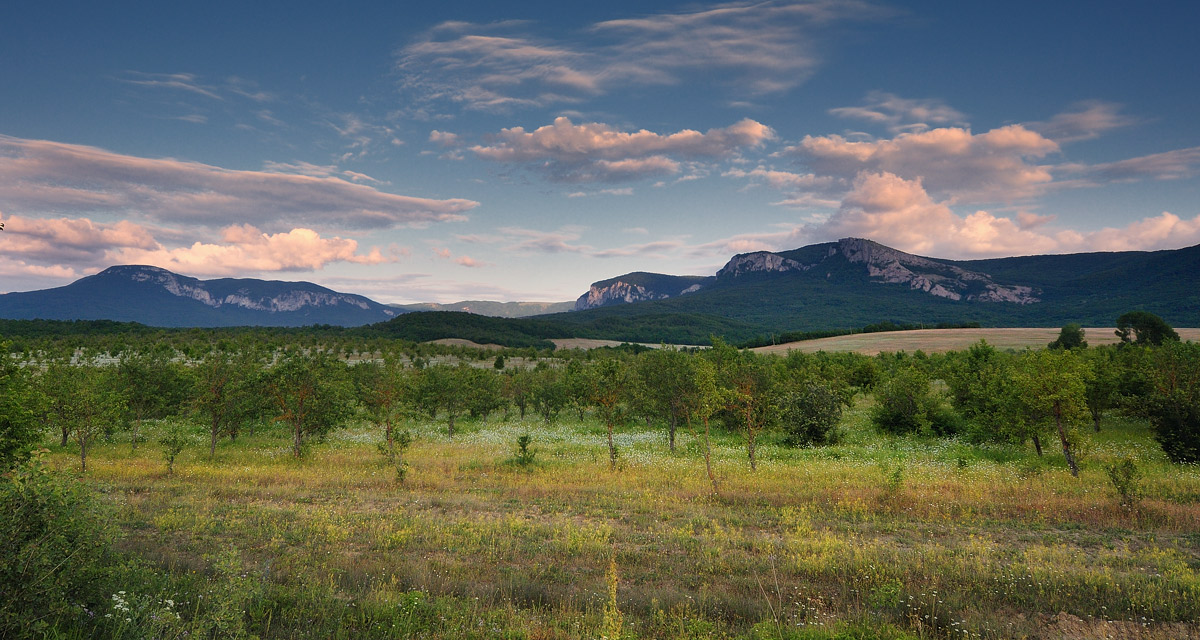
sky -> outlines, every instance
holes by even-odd
[[[151,264],[190,276],[305,280],[388,303],[575,299],[595,281],[634,271],[710,276],[737,252],[790,249],[845,237],[863,237],[922,256],[959,259],[1095,251],[1174,249],[1200,243],[1200,47],[1194,43],[1200,4],[1188,2],[971,2],[827,0],[808,2],[363,2],[46,2],[0,6],[0,278],[0,293],[56,287],[116,264]]]

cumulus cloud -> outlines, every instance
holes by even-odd
[[[7,229],[0,237],[0,251],[10,262],[17,261],[26,266],[21,273],[40,275],[48,268],[68,271],[72,274],[92,271],[116,264],[149,264],[192,275],[243,275],[247,272],[312,271],[334,262],[377,264],[388,260],[377,247],[364,254],[358,254],[358,241],[337,237],[325,238],[311,229],[296,228],[284,233],[267,234],[248,224],[228,226],[221,231],[219,243],[196,241],[189,246],[169,247],[155,237],[153,230],[128,221],[106,224],[83,218],[36,219],[19,216],[3,217]]]
[[[439,200],[396,195],[337,177],[263,171],[241,171],[174,159],[151,159],[114,153],[94,147],[0,136],[0,210],[27,215],[109,215],[214,226],[251,222],[277,231],[298,223],[316,227],[372,229],[464,219],[463,213],[479,203],[463,199]]]
[[[858,0],[837,1],[729,3],[689,12],[659,14],[597,23],[567,37],[557,38],[539,33],[539,24],[515,21],[484,25],[456,22],[442,23],[396,52],[401,85],[413,98],[426,103],[447,102],[471,109],[494,111],[574,102],[631,86],[671,86],[689,80],[716,89],[733,89],[739,96],[781,93],[804,83],[820,64],[820,34],[834,24],[884,17],[892,12]]]
[[[893,134],[905,132],[918,132],[927,130],[936,125],[947,125],[966,126],[965,115],[936,99],[913,99],[903,98],[890,93],[874,91],[867,95],[865,106],[830,108],[829,113],[838,117],[861,120],[886,127]]]
[[[603,123],[573,124],[567,117],[559,117],[551,124],[530,131],[516,127],[501,130],[489,144],[472,146],[469,150],[479,158],[500,162],[527,164],[545,173],[553,180],[567,182],[623,181],[653,176],[675,174],[681,172],[681,163],[671,156],[693,159],[729,156],[744,148],[755,148],[776,137],[772,129],[751,119],[744,119],[728,127],[711,129],[706,132],[686,130],[664,135],[643,129],[636,132],[625,132]]]
[[[864,171],[889,173],[909,180],[920,179],[926,189],[961,202],[1012,201],[1031,197],[1041,193],[1053,179],[1050,168],[1036,163],[1036,160],[1059,151],[1058,143],[1020,125],[1010,125],[978,134],[964,128],[948,127],[913,133],[902,133],[891,139],[852,141],[838,135],[806,136],[799,145],[788,147],[784,153],[797,156],[817,174],[847,179]]]

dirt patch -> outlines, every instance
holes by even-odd
[[[481,344],[465,339],[449,338],[430,341],[430,343],[451,346],[460,346],[484,349],[500,350],[506,347],[496,344]]]
[[[1047,616],[1045,623],[1045,638],[1068,640],[1200,640],[1200,631],[1183,624],[1144,624],[1128,621],[1086,620],[1063,611],[1052,617]]]

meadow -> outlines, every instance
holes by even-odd
[[[154,616],[169,606],[190,620],[208,619],[211,637],[316,638],[1123,638],[1200,639],[1200,467],[1169,464],[1143,419],[1108,417],[1101,431],[1082,433],[1080,477],[1069,475],[1061,452],[1038,458],[1028,446],[967,444],[955,439],[880,435],[869,422],[870,395],[860,396],[842,418],[843,440],[832,446],[793,449],[771,434],[760,441],[758,469],[751,471],[740,435],[715,429],[713,455],[719,490],[715,494],[705,471],[702,437],[682,429],[675,453],[668,450],[663,429],[638,424],[617,429],[618,465],[611,469],[603,423],[564,414],[553,426],[532,415],[460,420],[453,440],[442,421],[409,419],[404,426],[415,436],[402,471],[377,450],[382,434],[364,422],[339,430],[295,460],[287,430],[269,425],[220,443],[212,460],[198,436],[168,468],[157,440],[177,417],[145,425],[146,441],[135,450],[122,432],[93,447],[83,481],[98,490],[121,534],[117,548],[140,563],[105,614]],[[1132,456],[1141,474],[1122,500],[1104,465]],[[70,473],[79,470],[77,446],[51,447],[47,463]],[[516,442],[529,434],[533,454],[519,459]]]

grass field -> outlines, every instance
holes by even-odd
[[[784,354],[790,350],[809,352],[823,351],[832,352],[855,352],[867,355],[875,355],[882,352],[905,351],[911,353],[919,349],[927,353],[935,353],[966,349],[982,339],[1000,350],[1018,350],[1043,348],[1058,337],[1060,328],[970,328],[966,329],[934,329],[856,334],[775,345],[753,349],[759,352]],[[1118,343],[1114,327],[1100,328],[1085,328],[1087,342],[1092,346]],[[1183,340],[1200,341],[1200,329],[1194,328],[1175,329]]]
[[[153,438],[133,453],[128,442],[103,443],[90,454],[87,477],[115,507],[124,550],[149,559],[173,577],[165,583],[186,610],[200,607],[204,597],[245,607],[246,632],[267,638],[922,638],[1200,638],[1200,468],[1170,466],[1139,421],[1113,418],[1099,434],[1085,434],[1082,477],[1071,478],[1060,455],[1040,459],[1023,449],[879,436],[868,426],[864,399],[844,417],[845,441],[828,449],[788,449],[770,441],[761,447],[759,469],[750,471],[739,436],[721,433],[714,453],[721,491],[715,496],[705,474],[700,439],[684,434],[678,452],[667,451],[663,430],[629,426],[618,434],[621,466],[609,470],[602,426],[589,421],[547,426],[537,421],[459,422],[462,433],[448,441],[442,425],[417,422],[404,483],[376,449],[378,435],[364,425],[337,433],[299,462],[291,458],[287,434],[268,431],[222,444],[212,462],[200,444],[184,452],[170,476]],[[1128,454],[1144,473],[1137,504],[1121,505],[1102,466]],[[526,468],[513,462],[516,437],[530,434],[537,461]],[[56,467],[77,469],[78,456],[69,447],[51,453]],[[151,587],[129,584],[129,598]]]

